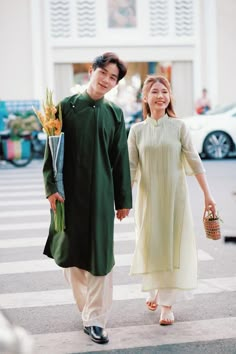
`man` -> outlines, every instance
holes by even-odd
[[[64,149],[64,168],[63,173],[65,196],[65,200],[58,194],[53,176],[52,161],[48,146],[46,147],[43,171],[45,184],[46,194],[50,203],[51,209],[55,211],[56,201],[64,201],[65,209],[65,233],[69,241],[68,255],[63,265],[65,276],[72,288],[74,297],[81,313],[85,332],[95,343],[108,343],[108,335],[104,329],[107,321],[112,301],[112,269],[114,265],[113,242],[114,218],[114,205],[115,203],[116,216],[120,221],[127,216],[132,205],[132,196],[125,125],[122,110],[113,103],[106,100],[103,96],[117,85],[122,78],[126,75],[127,67],[114,53],[108,52],[96,58],[89,70],[90,80],[86,91],[81,94],[68,97],[61,102],[65,142]],[[55,231],[51,221],[49,236],[44,251],[47,256],[53,257],[50,247]]]
[[[208,97],[208,94],[207,89],[203,88],[202,93],[202,97],[197,100],[196,105],[196,112],[199,114],[204,114],[209,110],[211,109],[211,103]]]

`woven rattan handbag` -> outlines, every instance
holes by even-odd
[[[211,211],[206,211],[206,212],[203,217],[203,222],[206,235],[206,237],[213,240],[217,240],[221,238],[221,233],[220,224],[221,220],[219,216],[213,217],[213,215]]]

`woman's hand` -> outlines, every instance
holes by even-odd
[[[205,198],[205,207],[204,216],[207,211],[211,211],[213,215],[213,217],[216,217],[217,216],[217,212],[215,200],[210,196],[209,196]]]
[[[56,209],[56,202],[57,200],[61,202],[64,202],[64,200],[61,195],[57,192],[58,193],[55,193],[49,196],[48,198],[50,205],[51,208],[55,213]]]
[[[120,221],[124,218],[128,216],[129,214],[130,209],[119,209],[118,211],[117,209],[116,216]]]

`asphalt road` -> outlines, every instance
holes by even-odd
[[[2,310],[14,324],[21,326],[31,333],[34,344],[33,354],[112,353],[164,353],[187,354],[204,353],[209,354],[236,353],[236,242],[224,242],[224,236],[236,236],[236,158],[220,161],[202,160],[207,172],[208,180],[222,219],[222,239],[217,241],[208,240],[205,236],[202,223],[203,205],[203,196],[194,177],[188,177],[188,181],[195,225],[199,264],[199,284],[193,299],[178,303],[174,306],[176,321],[173,326],[162,327],[158,324],[160,312],[149,312],[145,306],[145,294],[140,291],[140,278],[129,276],[129,266],[134,247],[134,226],[133,211],[128,219],[115,225],[115,245],[116,265],[114,271],[114,302],[107,328],[110,339],[109,344],[102,346],[92,343],[82,330],[82,323],[70,290],[63,278],[62,271],[53,262],[42,254],[44,243],[46,238],[49,218],[47,202],[44,197],[41,169],[42,165],[41,160],[35,160],[28,166],[22,169],[15,168],[10,165],[0,165],[0,305]]]

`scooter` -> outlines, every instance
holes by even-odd
[[[47,138],[47,134],[42,131],[34,131],[30,134],[32,134],[32,140],[31,140],[34,158],[43,158],[44,156],[45,147]]]
[[[16,139],[12,140],[10,130],[6,130],[4,131],[0,131],[0,160],[4,160],[8,162],[17,167],[23,167],[27,165],[35,158],[44,158],[44,153],[47,137],[45,133],[41,131],[36,131],[25,133],[20,134]]]
[[[23,167],[29,164],[32,160],[34,155],[32,145],[32,133],[23,133],[19,135],[13,139],[11,137],[10,130],[6,130],[4,131],[0,131],[0,160],[4,160],[8,162],[17,167]]]

